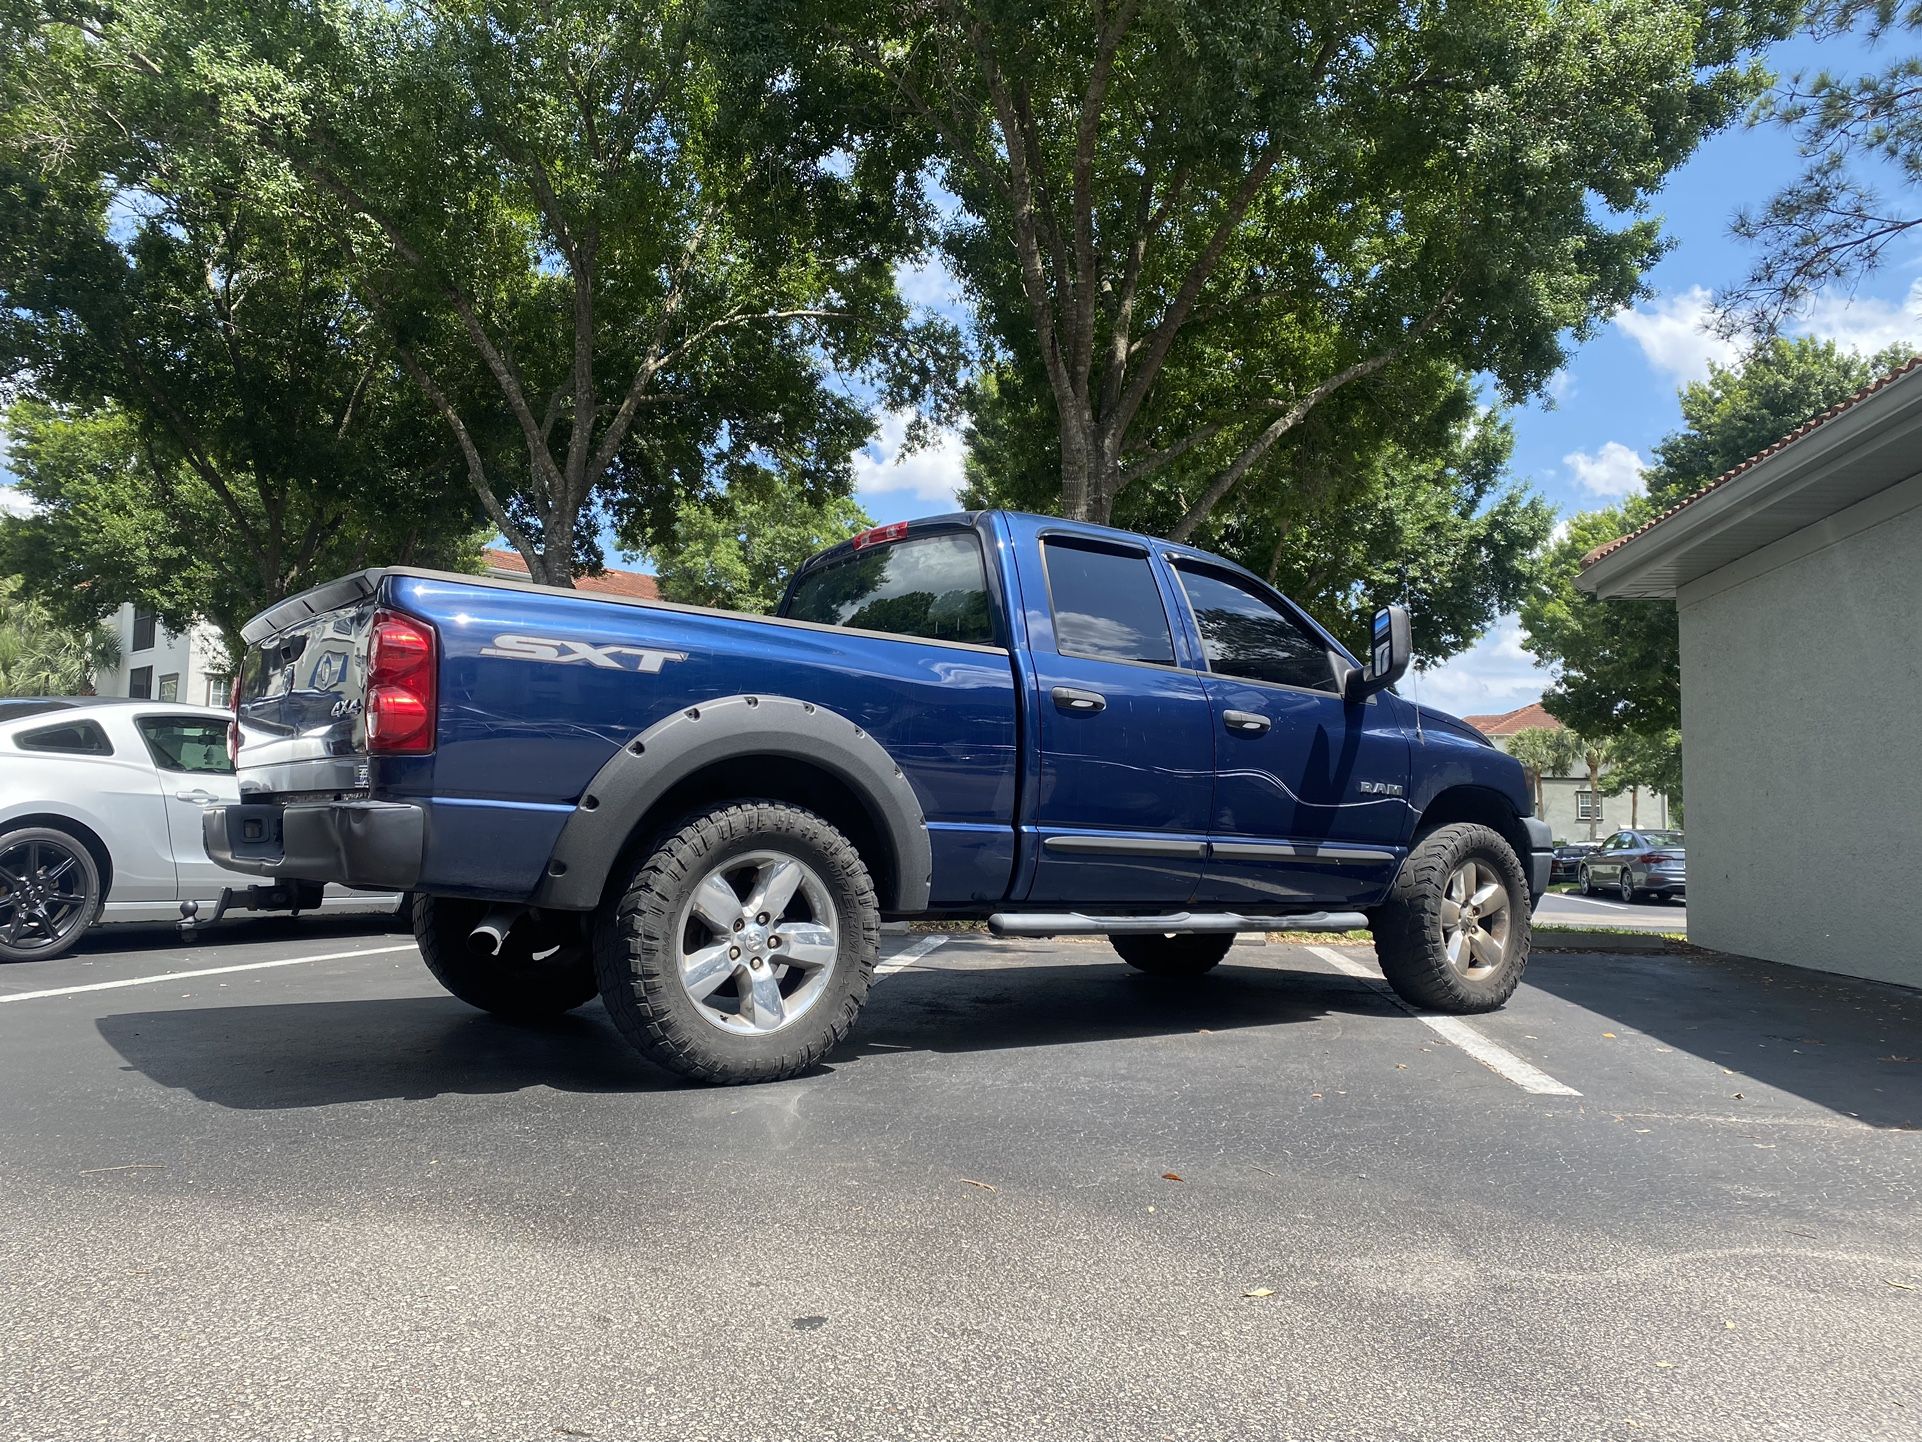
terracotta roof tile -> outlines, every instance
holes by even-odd
[[[659,598],[658,578],[654,575],[610,568],[599,575],[584,575],[574,578],[574,588],[584,592],[610,594],[651,600]],[[517,552],[489,548],[483,553],[486,571],[510,578],[526,579],[530,573],[527,564]]]
[[[1922,356],[1918,356],[1808,420],[1771,445],[1727,471],[1710,483],[1629,533],[1593,549],[1582,558],[1581,567],[1585,569],[1721,487],[1736,479],[1760,463],[1868,398],[1903,376],[1922,367]]]
[[[1562,729],[1562,723],[1547,712],[1539,701],[1506,713],[1462,717],[1465,722],[1487,736],[1506,736],[1533,729]]]

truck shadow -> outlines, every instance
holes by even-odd
[[[130,1065],[156,1083],[222,1107],[246,1110],[309,1108],[384,1100],[424,1100],[444,1095],[512,1093],[541,1086],[582,1093],[643,1093],[680,1090],[688,1084],[649,1065],[628,1048],[597,1003],[549,1023],[519,1026],[475,1012],[450,998],[434,996],[163,1009],[103,1016],[95,1022],[101,1035]],[[1229,966],[1195,983],[1160,983],[1113,966],[1031,966],[960,971],[909,970],[878,983],[851,1039],[829,1057],[823,1072],[865,1056],[914,1051],[945,1053],[1076,1045],[1310,1022],[1336,1010],[1379,1014],[1388,1004],[1355,981],[1326,975]]]

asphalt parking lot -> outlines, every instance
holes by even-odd
[[[1366,952],[1245,943],[1205,982],[1169,986],[1126,971],[1102,944],[887,937],[888,965],[853,1039],[813,1076],[726,1092],[679,1086],[632,1057],[595,1006],[551,1026],[518,1029],[466,1009],[434,988],[405,937],[326,918],[296,925],[250,921],[186,948],[165,932],[103,934],[85,954],[0,972],[0,1437],[22,1439],[1062,1438],[1914,1439],[1922,1430],[1922,996],[1730,959],[1541,953],[1507,1011],[1439,1030],[1386,997]]]

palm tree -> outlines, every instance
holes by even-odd
[[[1600,816],[1600,772],[1611,764],[1615,747],[1613,740],[1580,738],[1576,743],[1587,766],[1591,799],[1590,840],[1596,841]]]
[[[1528,771],[1534,792],[1535,814],[1540,817],[1545,811],[1544,777],[1569,775],[1581,754],[1581,742],[1572,732],[1561,726],[1531,728],[1515,733],[1510,740],[1507,752]]]
[[[0,578],[0,696],[31,696],[74,694],[92,691],[94,674],[119,662],[119,646],[116,632],[102,623],[85,632],[75,632],[60,625],[41,603],[22,594],[18,578]]]

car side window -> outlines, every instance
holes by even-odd
[[[1146,552],[1050,538],[1042,544],[1054,623],[1056,651],[1065,655],[1169,665],[1174,663],[1172,629]]]
[[[781,614],[786,618],[922,638],[987,645],[997,644],[980,542],[972,532],[944,532],[865,548],[807,573],[797,581]]]
[[[227,722],[212,718],[188,716],[145,716],[137,719],[136,725],[156,766],[165,771],[188,773],[230,775],[235,768],[227,750]]]
[[[103,729],[94,721],[78,720],[38,728],[18,734],[15,744],[19,749],[36,752],[96,756],[113,755],[113,748]]]
[[[1209,669],[1216,674],[1334,693],[1337,689],[1331,653],[1320,638],[1294,618],[1234,579],[1178,561],[1176,570],[1195,617]]]

